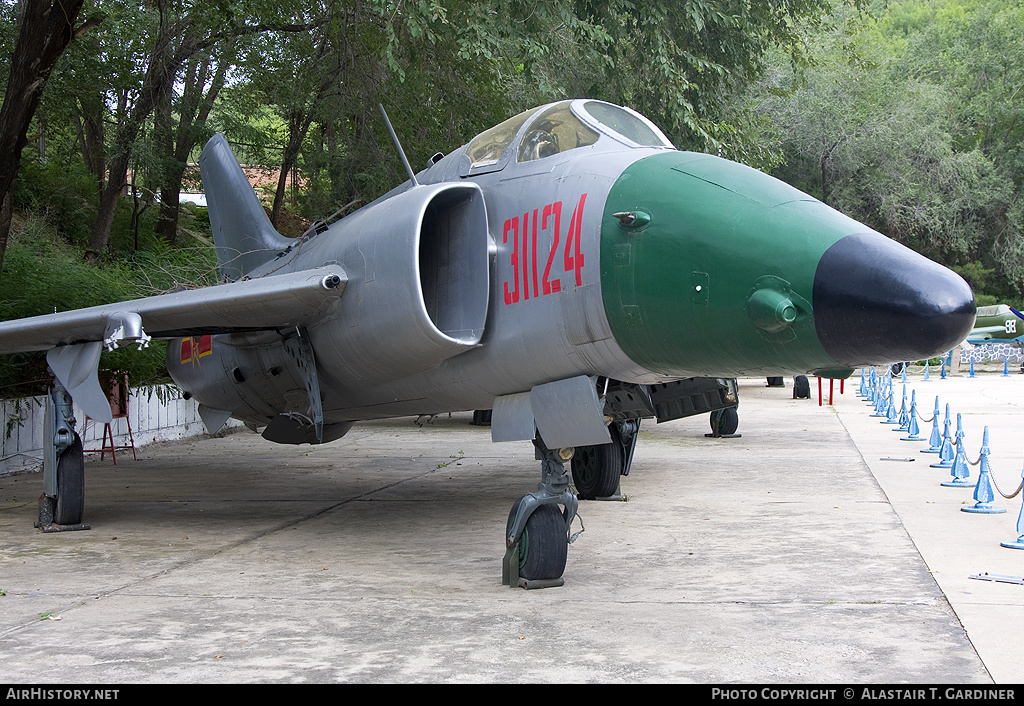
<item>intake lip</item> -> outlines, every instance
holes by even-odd
[[[817,335],[824,349],[837,363],[851,368],[925,359],[947,351],[964,340],[974,324],[976,308],[970,286],[956,273],[875,232],[848,235],[835,243],[821,256],[815,273],[812,304]]]

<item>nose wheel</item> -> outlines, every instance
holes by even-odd
[[[570,526],[577,514],[578,500],[569,489],[569,479],[563,464],[573,456],[573,448],[552,450],[547,448],[539,436],[534,441],[537,459],[542,461],[542,479],[536,492],[521,498],[511,507],[506,526],[506,551],[503,563],[503,585],[528,589],[560,586],[564,584],[562,576],[566,565]]]
[[[565,520],[557,505],[545,504],[537,507],[529,517],[519,539],[518,550],[512,560],[518,560],[518,574],[520,578],[529,581],[562,579],[567,559],[568,538]],[[519,499],[513,506],[509,514],[507,524],[507,533],[511,532],[523,500]]]

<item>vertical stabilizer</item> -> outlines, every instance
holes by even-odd
[[[263,207],[223,135],[218,133],[206,145],[200,157],[199,162],[220,269],[223,276],[230,280],[235,280],[273,258],[291,242],[274,229]]]

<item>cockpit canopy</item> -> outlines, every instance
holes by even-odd
[[[498,170],[504,167],[515,153],[516,162],[522,163],[542,159],[571,150],[596,144],[603,138],[631,147],[653,147],[672,148],[672,144],[655,125],[635,111],[597,100],[567,100],[523,112],[482,133],[472,140],[467,147],[468,167],[467,173],[478,173]]]

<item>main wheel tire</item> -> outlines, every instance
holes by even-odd
[[[61,525],[72,525],[81,524],[84,512],[84,455],[83,446],[80,438],[76,432],[73,443],[61,455],[57,462],[56,474],[57,478],[57,493],[54,511],[54,523]]]
[[[615,424],[611,424],[608,429],[612,436],[612,443],[599,445],[576,447],[571,463],[572,479],[579,498],[588,499],[613,496],[619,486],[619,481],[625,462],[622,445]]]
[[[785,385],[783,377],[767,377],[767,387],[784,387]]]
[[[564,573],[567,557],[568,538],[564,517],[556,504],[545,504],[540,506],[530,515],[519,541],[519,577],[529,580],[557,579]],[[510,532],[522,500],[520,498],[512,507],[507,522],[506,535]]]
[[[799,375],[794,378],[794,384],[793,399],[810,399],[810,385],[807,377],[803,375]]]
[[[731,407],[712,412],[710,416],[710,425],[713,433],[721,435],[730,435],[736,433],[738,426],[738,411],[736,407]]]

